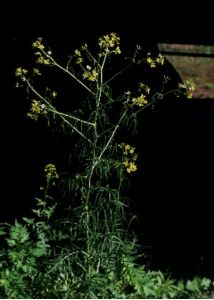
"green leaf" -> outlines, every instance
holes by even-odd
[[[7,234],[7,233],[2,226],[1,228],[0,226],[0,236],[2,236],[6,234]]]
[[[16,245],[16,241],[13,239],[6,239],[6,240],[8,244],[8,246],[12,247]]]
[[[46,255],[47,255],[48,251],[48,249],[51,247],[47,244],[42,242],[43,241],[39,241],[36,243],[36,247],[32,250],[33,255],[36,257],[40,257]]]
[[[150,295],[150,297],[155,295],[155,291],[154,288],[150,287],[151,286],[144,285],[143,288],[146,298],[148,298]]]
[[[11,227],[10,234],[10,240],[13,240],[18,242],[19,243],[25,243],[28,239],[29,241],[29,234],[26,227],[23,225],[17,222],[15,222],[15,225]]]
[[[34,221],[35,219],[23,217],[23,219],[26,223],[30,225],[34,224]]]
[[[188,280],[186,284],[186,286],[187,290],[195,292],[193,291],[199,291],[198,284],[198,282],[196,278],[195,277],[192,281]]]
[[[207,278],[203,278],[201,282],[201,287],[205,289],[206,290],[210,287],[211,283],[211,280]]]

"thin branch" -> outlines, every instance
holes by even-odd
[[[87,121],[85,121],[76,117],[72,115],[64,114],[66,113],[59,112],[55,110],[50,109],[50,111],[51,111],[57,114],[65,117],[70,118],[77,121],[78,122],[88,125],[93,126],[94,128],[95,124]]]
[[[99,112],[99,108],[102,94],[103,90],[103,71],[107,56],[107,53],[106,53],[103,59],[102,65],[99,65],[100,69],[100,81],[98,95],[96,101],[96,109],[94,122],[95,126],[95,133],[96,137],[98,136],[97,129],[97,121]]]
[[[52,56],[48,55],[44,50],[41,50],[44,55],[49,59],[52,61],[53,65],[54,65],[70,76],[75,80],[83,87],[94,96],[95,96],[95,93],[80,80],[73,74],[67,69],[63,67],[54,60]]]
[[[133,66],[133,63],[131,63],[119,71],[106,81],[105,84],[107,84],[113,80],[124,72],[128,69]]]
[[[59,112],[43,97],[40,93],[35,90],[33,86],[32,86],[27,78],[25,78],[26,81],[28,86],[35,95],[43,101],[45,102],[48,107],[49,110],[54,113],[60,116],[65,123],[66,123],[75,131],[81,136],[85,139],[90,143],[91,143],[91,140],[89,139],[81,132],[66,119],[65,116],[68,117],[72,117],[67,115]],[[83,123],[87,121],[80,120],[82,119],[78,119],[74,117],[73,117],[79,121]],[[92,123],[90,123],[90,125],[95,125]]]
[[[125,116],[128,109],[128,107],[123,113],[114,129],[110,137],[105,146],[96,160],[93,166],[92,166],[94,170],[95,167],[98,163],[107,149],[112,140],[116,133],[124,117]]]

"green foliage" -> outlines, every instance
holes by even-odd
[[[25,223],[22,223],[15,221],[14,225],[2,224],[1,229],[1,236],[5,236],[6,246],[5,248],[0,250],[1,261],[0,266],[0,286],[5,297],[14,298],[34,298],[37,294],[39,290],[40,282],[43,276],[42,271],[51,252],[50,243],[51,238],[50,234],[52,230],[51,225],[46,223],[46,219],[49,219],[51,212],[53,212],[52,206],[47,207],[48,205],[45,199],[47,199],[46,194],[43,201],[37,200],[37,210],[33,210],[36,214],[36,219],[23,218]],[[47,190],[49,183],[48,180],[46,190]]]
[[[136,83],[136,91],[124,91],[121,96],[114,99],[111,82],[134,64],[147,63],[153,68],[164,63],[164,58],[160,55],[156,58],[152,57],[150,52],[144,59],[136,54],[141,50],[138,46],[133,58],[128,59],[131,63],[114,75],[110,74],[106,65],[111,62],[112,56],[121,55],[120,39],[114,32],[99,39],[99,51],[97,56],[90,52],[87,45],[75,50],[65,66],[60,65],[53,57],[51,53],[39,39],[33,45],[40,69],[36,68],[31,71],[17,67],[16,76],[20,79],[18,85],[25,87],[32,104],[27,116],[36,121],[45,117],[51,127],[59,123],[66,138],[75,137],[67,171],[62,171],[58,174],[55,165],[51,163],[45,166],[44,173],[45,182],[40,191],[40,196],[36,198],[36,207],[32,209],[34,218],[25,217],[22,222],[15,221],[14,225],[4,224],[0,227],[0,233],[4,240],[5,244],[0,251],[0,280],[1,294],[6,298],[156,298],[172,298],[192,294],[196,296],[209,289],[212,283],[207,279],[178,284],[160,272],[150,271],[136,263],[139,249],[132,234],[128,231],[130,222],[135,217],[128,213],[129,202],[124,194],[131,175],[138,170],[137,150],[125,140],[118,144],[117,138],[122,132],[125,139],[134,133],[138,123],[138,117],[143,110],[164,98],[164,91],[150,96],[150,88],[144,83]],[[40,86],[35,78],[42,75],[46,67],[51,67],[63,73],[80,86],[80,95],[82,88],[88,96],[79,99],[79,106],[69,113],[59,110],[57,100],[58,94],[55,89]],[[191,94],[194,87],[189,83],[171,92]],[[59,214],[64,207],[62,215]]]
[[[37,234],[37,240],[30,239],[30,234],[26,226],[26,225],[21,224],[16,221],[15,224],[9,227],[6,240],[7,242],[7,248],[0,251],[1,260],[0,269],[1,270],[0,277],[0,286],[4,289],[4,293],[7,297],[12,298],[30,298],[34,295],[32,293],[35,288],[35,282],[36,282],[40,272],[39,267],[40,262],[43,257],[47,256],[48,252],[49,245],[43,240],[41,235]]]

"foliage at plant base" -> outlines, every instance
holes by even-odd
[[[141,47],[137,46],[133,56],[124,60],[128,64],[114,74],[109,66],[114,59],[121,55],[120,38],[117,34],[113,33],[99,38],[98,53],[93,53],[86,44],[75,50],[65,65],[58,63],[51,50],[44,45],[41,38],[34,42],[36,65],[31,71],[19,66],[16,71],[17,87],[24,87],[31,105],[26,116],[35,121],[47,120],[48,125],[62,135],[67,142],[69,153],[67,166],[65,170],[51,162],[44,169],[44,180],[30,217],[24,217],[22,221],[15,221],[13,225],[5,223],[1,225],[2,246],[0,252],[0,295],[5,298],[169,298],[193,296],[200,297],[212,291],[213,283],[208,279],[196,278],[186,283],[173,280],[159,271],[151,271],[143,265],[137,263],[139,252],[136,240],[128,229],[133,217],[129,212],[129,200],[126,196],[126,187],[132,176],[138,169],[138,155],[136,145],[129,145],[129,137],[135,134],[141,112],[164,98],[166,94],[174,93],[178,96],[182,94],[191,97],[194,85],[190,82],[180,84],[176,90],[164,92],[164,84],[161,92],[152,94],[150,87],[143,82],[137,82],[135,90],[125,90],[119,96],[114,93],[113,82],[132,66],[144,63],[152,68],[161,67],[164,63],[164,58],[160,55],[153,57],[149,52],[146,57],[141,55]],[[70,98],[66,95],[67,100],[72,99],[72,104],[67,111],[62,104],[63,97],[60,98],[60,87],[44,86],[44,82],[39,80],[42,75],[46,79],[52,71],[55,75],[57,71],[71,79],[71,96],[73,91],[72,82],[80,91]],[[57,84],[58,75],[50,78]]]

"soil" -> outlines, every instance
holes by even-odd
[[[214,58],[208,57],[196,57],[186,56],[170,55],[166,55],[166,57],[172,64],[180,75],[183,80],[191,80],[195,82],[196,88],[192,98],[199,99],[214,99]],[[210,46],[196,45],[160,44],[159,45],[159,49],[164,51],[168,51],[172,52],[173,51],[180,52],[197,53],[214,54],[214,47]]]

